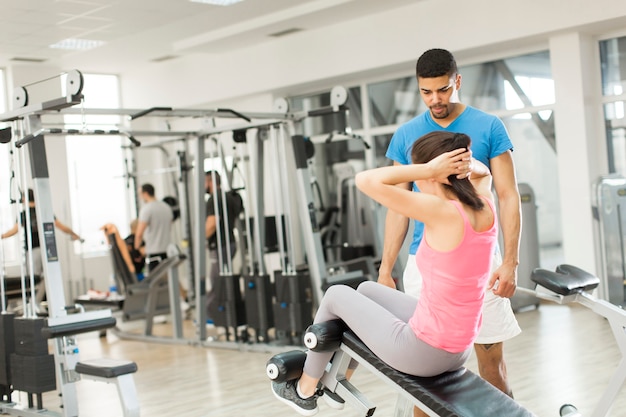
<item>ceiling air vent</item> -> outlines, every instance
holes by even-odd
[[[289,29],[288,29],[270,34],[268,35],[271,37],[280,37],[292,34],[304,30],[301,28],[291,28]]]
[[[41,63],[46,61],[46,59],[38,58],[17,57],[16,57],[12,57],[14,58],[11,58],[11,61],[19,62],[36,63]]]
[[[167,55],[161,57],[155,58],[150,61],[154,62],[162,62],[178,58],[178,55]]]

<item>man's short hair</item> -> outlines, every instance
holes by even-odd
[[[149,183],[142,184],[141,191],[147,193],[149,196],[154,197],[155,195],[155,190],[153,185]]]
[[[416,66],[416,74],[418,78],[431,78],[440,77],[444,75],[452,76],[458,72],[457,66],[454,56],[448,51],[444,49],[430,49],[425,52],[418,58]]]
[[[208,176],[212,176],[210,177],[215,178],[216,185],[219,186],[220,186],[221,182],[221,178],[219,172],[215,170],[205,171],[205,177]]]

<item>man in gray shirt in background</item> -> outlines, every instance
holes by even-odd
[[[153,185],[146,183],[141,186],[140,191],[140,196],[145,204],[140,210],[134,244],[135,249],[139,249],[143,240],[145,243],[146,263],[148,267],[148,273],[152,270],[163,260],[167,258],[167,248],[171,241],[171,226],[173,219],[173,215],[171,207],[166,203],[155,198],[155,193]]]

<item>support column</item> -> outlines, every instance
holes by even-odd
[[[206,275],[207,271],[206,258],[206,235],[205,231],[206,213],[205,202],[204,198],[205,192],[204,184],[205,178],[204,168],[205,150],[205,136],[201,136],[195,139],[195,169],[193,172],[194,180],[192,184],[193,194],[196,198],[196,205],[193,211],[196,227],[192,237],[194,254],[194,280],[195,288],[194,292],[196,305],[195,313],[197,326],[197,337],[201,343],[207,339],[206,322],[207,318],[206,305]]]
[[[580,33],[567,33],[550,38],[550,49],[552,73],[555,84],[556,103],[555,119],[556,146],[558,166],[564,253],[565,261],[588,271],[598,273],[597,255],[592,212],[591,188],[598,176],[608,172],[605,134],[602,128],[603,118],[601,100],[600,62],[597,41]]]

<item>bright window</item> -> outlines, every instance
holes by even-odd
[[[121,145],[128,140],[119,136],[103,135],[77,135],[68,137],[66,142],[72,219],[72,227],[85,241],[82,245],[82,251],[87,255],[97,255],[108,250],[101,228],[105,223],[115,223],[124,237],[128,233],[130,220],[126,186],[124,175],[124,155]],[[84,108],[120,108],[120,103],[118,78],[112,75],[90,74],[83,74],[84,80],[83,94],[85,97]],[[68,115],[64,120],[68,127],[86,131],[103,130],[108,131],[116,129],[120,122],[120,116]],[[75,242],[75,251],[80,254],[81,244]]]
[[[600,42],[600,49],[604,114],[606,126],[609,172],[626,176],[626,119],[625,115],[626,101],[626,37],[610,39]]]
[[[12,144],[0,144],[0,233],[3,233],[12,227],[16,223],[18,210],[19,210],[18,204],[10,204],[11,198],[15,200],[19,200],[17,185],[17,178],[11,179],[14,166],[12,162],[13,157],[10,153]],[[20,246],[17,242],[17,236],[12,239],[2,241],[0,249],[0,257],[3,257],[4,264],[0,264],[0,267],[19,263],[19,250]],[[6,112],[5,70],[0,69],[0,113]],[[8,127],[8,125],[0,127],[1,128]]]
[[[551,104],[555,103],[554,82],[552,79],[522,76],[516,76],[515,80],[525,93],[533,106],[537,106]],[[504,81],[505,104],[507,110],[520,109],[526,107],[519,96],[508,81]],[[538,112],[539,116],[544,120],[548,120],[552,113],[551,109]],[[517,114],[515,118],[521,118],[530,119],[530,113]]]

